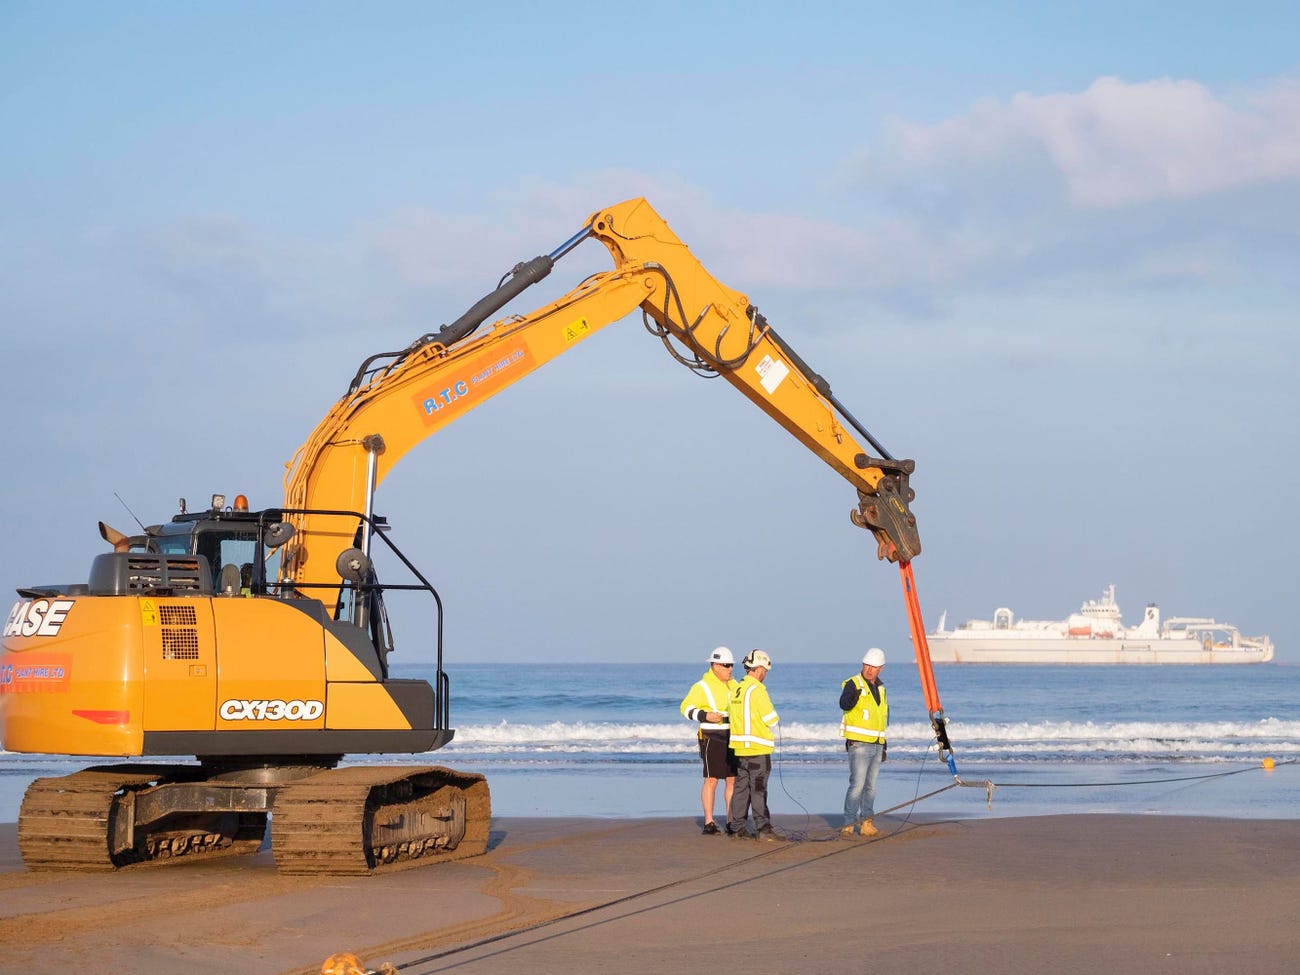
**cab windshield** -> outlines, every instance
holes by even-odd
[[[194,531],[181,534],[165,534],[152,538],[153,544],[160,554],[197,554],[207,560],[214,584],[219,582],[223,567],[230,565],[240,572],[241,588],[247,588],[252,584],[253,568],[257,555],[257,531],[195,527]]]

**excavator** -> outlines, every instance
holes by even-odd
[[[875,536],[878,557],[900,564],[932,723],[943,748],[947,743],[909,568],[920,547],[909,483],[914,461],[892,459],[745,296],[715,280],[645,199],[633,199],[598,211],[555,251],[518,264],[461,317],[398,351],[370,356],[287,466],[282,505],[251,511],[244,496],[214,495],[206,510],[181,510],[169,521],[130,535],[99,524],[112,549],[94,556],[86,582],[23,588],[5,623],[0,661],[0,743],[10,752],[127,759],[32,782],[21,804],[17,835],[23,862],[31,870],[115,870],[140,864],[248,853],[262,847],[270,820],[272,855],[282,873],[337,875],[378,873],[484,853],[488,839],[491,797],[484,777],[435,765],[344,764],[347,755],[421,755],[451,742],[449,679],[443,668],[443,606],[436,590],[392,541],[386,520],[374,513],[375,490],[406,452],[463,414],[636,310],[676,360],[703,376],[721,376],[849,482],[858,496],[850,521]],[[388,660],[394,645],[384,597],[395,590],[416,590],[432,600],[437,646],[435,682],[391,677]],[[484,324],[589,237],[606,246],[614,264],[537,310]],[[411,582],[381,584],[374,564],[379,551],[404,566]]]

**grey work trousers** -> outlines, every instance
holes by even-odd
[[[747,756],[737,756],[737,768],[732,798],[729,806],[727,827],[728,833],[745,832],[749,813],[752,808],[755,831],[760,831],[771,826],[767,800],[767,789],[771,766],[771,754]]]

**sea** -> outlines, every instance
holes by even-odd
[[[931,819],[1105,813],[1281,819],[1300,818],[1300,666],[1287,664],[1224,666],[1044,666],[952,665],[935,667],[952,753],[939,753],[914,664],[911,660],[887,665],[882,675],[890,694],[889,752],[878,782],[876,813]],[[694,725],[681,718],[679,704],[706,664],[605,662],[594,664],[449,664],[454,741],[440,751],[415,758],[406,754],[350,758],[345,763],[436,764],[487,775],[495,816],[679,817],[700,821],[700,771]],[[837,824],[847,781],[847,763],[838,729],[840,684],[858,670],[856,663],[784,663],[776,661],[766,683],[781,720],[768,801],[779,821],[791,826]],[[24,790],[35,777],[65,774],[96,760],[26,755],[0,751],[0,822],[15,822]],[[394,665],[393,677],[433,679],[432,665]]]

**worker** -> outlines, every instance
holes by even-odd
[[[861,672],[842,682],[839,706],[843,713],[840,727],[849,760],[850,777],[844,805],[844,823],[840,834],[848,839],[860,826],[860,835],[865,837],[877,835],[878,831],[873,822],[876,785],[880,765],[887,758],[886,730],[888,722],[888,705],[886,689],[879,676],[886,661],[884,651],[873,646],[863,655]]]
[[[780,718],[763,683],[772,666],[770,655],[755,648],[742,661],[747,676],[732,690],[729,707],[730,740],[737,762],[736,779],[728,813],[727,834],[734,838],[749,838],[747,823],[752,809],[756,838],[768,841],[785,839],[773,830],[767,803],[767,788],[775,742],[775,730]]]
[[[709,668],[689,690],[679,709],[686,719],[698,723],[699,751],[703,766],[703,782],[701,797],[704,814],[703,834],[718,835],[719,831],[713,813],[719,779],[724,781],[724,813],[731,803],[735,782],[736,758],[730,747],[730,726],[728,716],[728,705],[731,693],[740,683],[733,679],[734,657],[729,647],[719,646],[712,651],[709,658]]]

